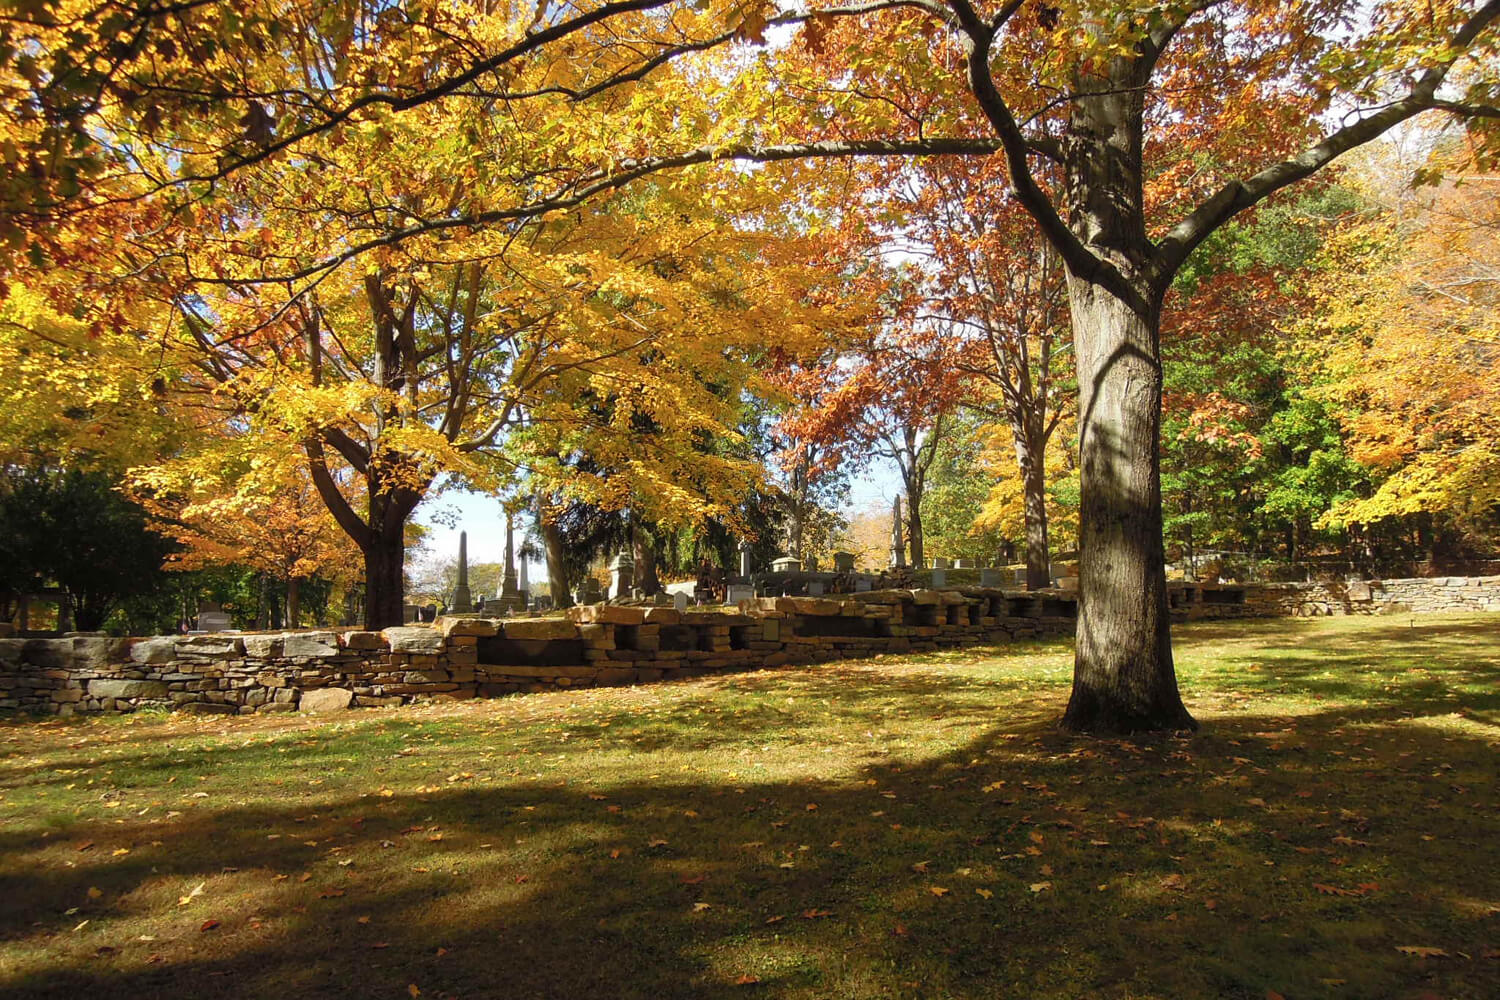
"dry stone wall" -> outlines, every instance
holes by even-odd
[[[352,707],[391,706],[419,700],[488,697],[517,692],[645,683],[702,674],[1070,635],[1076,622],[1076,596],[1062,591],[1011,593],[983,587],[936,590],[891,590],[830,598],[782,597],[743,602],[736,608],[687,610],[600,605],[572,609],[568,617],[507,619],[446,617],[435,624],[373,631],[305,631],[274,634],[214,634],[125,639],[80,634],[56,639],[0,638],[0,711],[68,715],[77,712],[123,712],[154,706],[201,714],[336,711]],[[1440,580],[1396,581],[1368,585],[1368,599],[1358,585],[1299,584],[1256,587],[1175,584],[1169,589],[1174,619],[1233,618],[1391,610],[1500,610],[1500,577],[1449,583]]]
[[[1449,612],[1500,612],[1500,576],[1481,577],[1446,577],[1359,581],[1318,581],[1299,583],[1253,585],[1245,588],[1247,603],[1254,607],[1256,616],[1306,616],[1407,613],[1422,614]]]

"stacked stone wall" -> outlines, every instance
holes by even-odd
[[[1247,604],[1254,606],[1256,616],[1266,617],[1404,613],[1423,614],[1451,612],[1500,612],[1500,576],[1481,577],[1446,577],[1359,581],[1326,580],[1298,583],[1249,585],[1245,588]]]
[[[1072,635],[1076,620],[1076,595],[1063,591],[1014,593],[980,587],[937,590],[894,590],[841,596],[760,598],[735,608],[686,610],[599,605],[572,609],[567,618],[444,618],[434,625],[386,629],[171,636],[129,639],[77,634],[60,638],[0,638],[0,711],[68,715],[77,712],[126,712],[149,706],[202,714],[242,714],[390,706],[421,700],[491,697],[517,692],[634,684],[723,672]],[[1223,585],[1173,584],[1169,589],[1174,620],[1187,620],[1392,611],[1500,611],[1500,577],[1351,584]]]

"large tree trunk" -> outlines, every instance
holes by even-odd
[[[376,630],[403,625],[404,589],[403,577],[404,561],[404,532],[373,532],[364,553],[366,591],[365,614],[366,629]]]
[[[921,502],[925,491],[923,487],[907,484],[907,510],[908,544],[911,568],[915,571],[924,567],[924,534],[921,516]]]
[[[645,530],[632,517],[631,539],[632,557],[635,563],[635,570],[633,584],[645,597],[653,597],[662,590],[656,560],[654,541],[650,533]]]
[[[1178,695],[1170,641],[1160,498],[1158,441],[1162,384],[1156,314],[1146,316],[1104,288],[1081,279],[1069,277],[1080,391],[1080,602],[1073,691],[1062,724],[1069,730],[1112,733],[1197,728]]]
[[[555,524],[539,517],[539,523],[544,545],[549,581],[549,587],[555,609],[565,609],[573,606],[573,602],[566,564],[563,540],[560,532]]]
[[[1030,434],[1027,440],[1018,435],[1016,442],[1023,483],[1024,511],[1026,538],[1026,586],[1028,590],[1045,589],[1051,582],[1044,460],[1044,445],[1038,445]]]
[[[300,578],[295,575],[288,575],[287,582],[286,615],[287,627],[294,629],[300,627]]]

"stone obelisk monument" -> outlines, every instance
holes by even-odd
[[[458,565],[458,581],[450,603],[449,610],[456,613],[464,614],[473,612],[471,592],[468,583],[466,532],[461,532],[460,537]]]
[[[505,607],[505,613],[512,613],[520,607],[522,602],[518,589],[518,582],[515,563],[513,532],[513,515],[507,510],[506,517],[506,540],[504,552],[504,566],[499,599]]]

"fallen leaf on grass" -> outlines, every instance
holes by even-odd
[[[832,916],[832,911],[814,908],[802,911],[801,916],[804,919],[815,919]]]
[[[1052,888],[1052,884],[1049,880],[1036,883],[1029,884],[1030,891],[1034,893],[1039,893]]]
[[[1174,874],[1165,877],[1160,880],[1160,884],[1161,888],[1180,891],[1185,890],[1185,882],[1184,877],[1180,874]]]
[[[95,887],[90,887],[87,891],[87,897],[90,899],[100,899],[103,895],[103,891]]]
[[[742,986],[759,984],[761,982],[760,978],[750,974],[743,974],[735,980],[734,985],[738,986]]]
[[[76,851],[80,852],[84,852],[89,850],[95,846],[95,841],[87,841],[77,846]]]
[[[369,945],[369,948],[373,950],[381,950],[389,948],[389,942],[377,942]]]
[[[911,870],[918,873],[927,873],[930,862],[926,861],[923,861],[912,864]]]
[[[1395,950],[1403,954],[1421,958],[1442,957],[1449,957],[1449,953],[1440,948],[1421,946],[1397,946]]]
[[[947,887],[933,886],[928,890],[932,895],[940,897],[947,895],[950,891]]]
[[[1329,884],[1314,883],[1312,887],[1320,894],[1342,897],[1356,897],[1365,895],[1369,890],[1361,888],[1357,889],[1348,889]]]
[[[765,925],[771,925],[782,921],[785,919],[784,915],[773,915],[765,920]]]
[[[323,899],[341,897],[345,895],[345,891],[341,889],[328,889],[319,893],[319,898]]]
[[[712,904],[705,902],[697,902],[693,904],[692,911],[696,913],[706,911],[712,908]]]
[[[202,923],[199,929],[201,933],[204,932],[216,929],[221,925],[219,920],[213,919],[208,919]]]
[[[975,892],[982,898],[989,899],[993,897],[994,893],[990,890],[982,888],[976,888]]]
[[[668,846],[668,840],[658,838],[648,841],[648,848]]]
[[[421,996],[421,989],[415,984],[413,983],[408,985],[407,990],[410,996],[414,998]]]
[[[206,883],[200,883],[197,887],[192,890],[188,895],[179,897],[178,904],[180,906],[188,905],[193,899],[203,894],[205,889]]]

